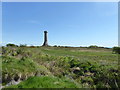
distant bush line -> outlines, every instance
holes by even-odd
[[[7,46],[5,47],[24,47],[37,48],[42,47],[40,46],[27,46],[27,44],[23,44],[17,45],[9,43],[5,45]],[[92,49],[96,48],[94,49],[98,48],[109,49],[111,48],[105,47],[100,47],[96,45],[91,45],[87,47],[84,47],[80,46],[80,48],[94,48]],[[112,49],[112,53],[115,54],[120,54],[120,47],[113,47]],[[66,48],[75,48],[77,47],[65,46],[61,46],[53,45],[55,46],[50,46],[48,47],[53,47]],[[79,48],[78,46],[77,48]],[[3,45],[3,47],[4,47],[4,46]]]

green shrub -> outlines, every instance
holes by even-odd
[[[55,47],[57,47],[57,45],[52,46]]]
[[[95,45],[91,45],[91,46],[88,47],[90,48],[97,48],[99,47]]]
[[[10,44],[5,45],[8,47],[9,46],[13,46],[11,47],[16,46],[17,46],[17,45],[9,43]]]
[[[113,53],[120,54],[120,47],[113,47]]]
[[[27,44],[20,44],[20,47],[27,47]]]

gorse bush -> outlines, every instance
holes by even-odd
[[[27,44],[20,44],[20,47],[27,47]]]
[[[120,54],[120,47],[113,47],[113,53]]]
[[[91,46],[88,47],[90,48],[97,48],[99,47],[95,45],[91,45]]]
[[[9,47],[7,46],[13,46],[11,47],[16,46],[18,47],[18,45],[12,44],[10,43],[5,46]]]

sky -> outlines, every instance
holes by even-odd
[[[95,45],[99,46],[110,47],[117,46],[118,44],[118,3],[116,2],[3,2],[2,5],[2,44],[4,45],[8,43],[13,43],[19,45],[19,44],[36,45],[38,46],[43,44],[44,40],[44,31],[47,30],[48,32],[48,44],[52,46],[56,45],[65,46],[75,46],[73,47],[86,46]]]

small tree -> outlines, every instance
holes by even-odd
[[[27,47],[27,44],[20,44],[20,47]]]
[[[91,45],[91,46],[88,47],[90,48],[97,48],[99,47],[95,45]]]
[[[9,46],[17,46],[17,45],[9,43],[10,44],[6,44],[7,48]]]
[[[55,47],[57,47],[57,45],[52,46]]]
[[[113,53],[120,54],[120,47],[113,47]]]

